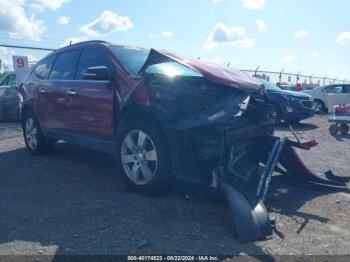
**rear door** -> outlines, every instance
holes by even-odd
[[[58,130],[59,131],[72,132],[73,127],[71,125],[69,108],[67,106],[71,98],[69,94],[70,90],[74,90],[76,86],[74,79],[77,65],[81,50],[79,49],[73,49],[59,54],[52,66],[49,76],[48,83],[44,91],[45,103],[45,113],[44,124],[45,128]]]
[[[114,90],[113,85],[109,78],[94,80],[88,72],[91,68],[105,67],[107,68],[111,76],[115,74],[115,70],[113,65],[105,53],[102,48],[85,48],[82,51],[78,65],[75,80],[75,86],[70,88],[71,93],[66,101],[66,109],[70,116],[68,123],[72,128],[74,133],[96,139],[108,141],[113,141],[114,137],[113,118],[113,99]]]
[[[350,85],[343,85],[343,104],[350,104]]]
[[[334,102],[337,106],[337,104],[342,104],[344,100],[343,87],[340,83],[339,85],[333,85],[326,87],[326,90],[327,94],[330,94],[334,96]]]
[[[47,92],[50,88],[50,83],[48,80],[49,75],[52,65],[57,57],[55,54],[51,56],[47,57],[42,60],[37,64],[32,73],[32,77],[26,82],[27,90],[34,90],[33,101],[31,102],[34,109],[39,119],[41,125],[45,128],[46,111],[51,110],[50,106],[47,101]]]

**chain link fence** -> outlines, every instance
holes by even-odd
[[[259,70],[259,66],[256,70],[245,69],[241,69],[241,71],[246,72],[253,76],[258,76],[273,83],[285,89],[293,90],[297,84],[300,84],[303,89],[311,89],[316,87],[321,86],[332,84],[337,84],[350,83],[347,79],[340,79],[337,77],[333,77],[325,75],[326,76],[317,76],[313,74],[311,75],[302,74],[302,72],[296,73],[289,73],[282,70],[280,72],[274,71],[269,71]]]

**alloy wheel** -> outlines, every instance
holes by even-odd
[[[38,130],[35,124],[35,122],[33,118],[28,118],[25,125],[25,132],[27,143],[30,149],[32,150],[36,150],[38,146],[38,139],[37,134],[38,136]]]
[[[316,109],[314,109],[316,113],[320,113],[322,110],[322,104],[320,102],[316,101],[314,103],[314,108]]]
[[[145,185],[151,182],[156,174],[158,161],[156,148],[150,136],[144,132],[139,130],[133,130],[128,133],[125,137],[122,144],[121,151],[121,161],[125,172],[128,177],[134,184],[139,185]]]

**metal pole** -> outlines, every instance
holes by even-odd
[[[299,82],[299,76],[302,72],[301,70],[297,75],[297,80],[296,84],[300,83]]]
[[[283,68],[280,72],[279,77],[279,82],[278,86],[281,86],[282,77],[282,73],[286,70],[284,69]]]
[[[310,86],[312,83],[312,77],[313,77],[315,73],[314,72],[311,76],[310,74]]]
[[[327,75],[325,75],[324,78],[323,82],[323,86],[324,86],[326,81]]]
[[[258,69],[260,68],[260,64],[256,69],[255,72],[255,76],[257,76]]]

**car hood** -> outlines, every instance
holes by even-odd
[[[184,58],[168,52],[151,49],[148,57],[145,63],[139,72],[143,74],[148,66],[161,63],[170,62],[176,62],[189,68],[203,75],[207,79],[213,82],[233,87],[244,91],[250,93],[257,91],[262,84],[260,81],[252,77],[248,74],[231,68],[225,68],[211,64],[197,61],[192,59]]]
[[[268,92],[278,93],[283,94],[290,95],[295,97],[306,98],[311,98],[311,96],[305,93],[301,92],[287,90],[279,91],[274,91],[268,90]]]

